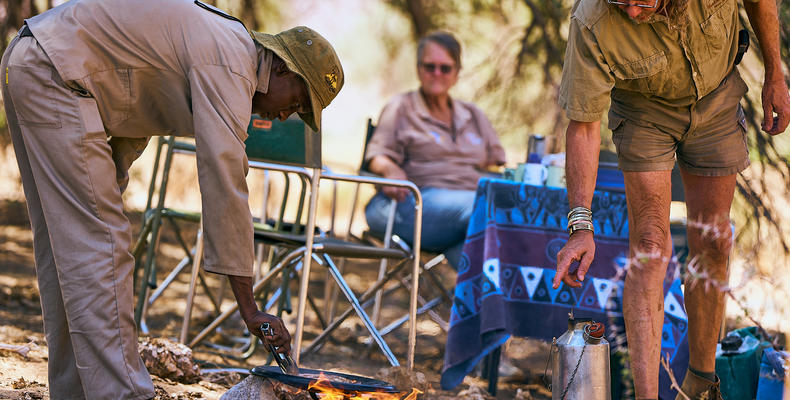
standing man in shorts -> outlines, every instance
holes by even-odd
[[[139,155],[152,135],[194,136],[205,237],[204,270],[227,275],[241,314],[250,332],[262,338],[261,323],[270,322],[276,335],[266,338],[283,352],[290,352],[290,335],[279,318],[259,311],[252,294],[253,230],[245,178],[248,168],[244,142],[252,111],[267,119],[284,119],[295,112],[318,133],[321,113],[343,86],[343,70],[334,49],[323,37],[306,27],[298,27],[273,35],[248,31],[239,20],[196,0],[72,0],[28,20],[1,59],[2,91],[8,124],[20,170],[34,237],[35,261],[49,355],[49,387],[51,399],[153,399],[154,387],[137,351],[137,336],[133,315],[131,227],[123,211],[122,197],[130,164]]]
[[[672,249],[669,231],[670,174],[676,158],[683,176],[689,224],[687,230],[692,268],[722,284],[727,284],[729,255],[732,243],[729,215],[737,174],[749,165],[744,114],[739,102],[747,89],[735,66],[738,52],[738,5],[736,0],[577,0],[573,8],[560,92],[560,104],[571,121],[566,132],[567,151],[566,174],[570,209],[568,242],[559,253],[554,288],[562,282],[578,288],[595,254],[590,208],[595,185],[600,141],[600,118],[611,98],[608,120],[624,175],[629,214],[631,263],[625,282],[623,307],[636,399],[657,399],[658,378],[663,317],[663,280]],[[692,399],[720,399],[715,368],[715,350],[723,316],[724,294],[713,286],[702,284],[686,286],[690,363],[681,389]],[[762,130],[774,136],[784,131],[790,119],[790,99],[780,63],[777,9],[774,0],[744,0],[744,6],[762,50],[765,72],[762,100],[765,115]],[[569,271],[573,261],[580,262],[577,270]]]

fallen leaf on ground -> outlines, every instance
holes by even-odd
[[[28,353],[32,350],[37,349],[37,345],[32,341],[28,343],[23,345],[15,345],[3,343],[0,343],[0,350],[9,351],[15,352],[25,358],[27,358]]]

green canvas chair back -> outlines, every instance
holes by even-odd
[[[248,137],[245,142],[247,155],[250,160],[299,166],[311,168],[320,168],[322,164],[320,135],[308,127],[302,120],[295,116],[283,121],[276,120],[272,121],[263,119],[254,114],[247,129]]]

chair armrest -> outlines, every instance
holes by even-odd
[[[289,165],[250,160],[248,163],[250,168],[265,170],[279,171],[281,172],[292,173],[310,178],[312,174],[308,168]]]
[[[356,183],[363,183],[386,186],[403,187],[409,189],[414,194],[417,204],[421,206],[422,202],[421,195],[418,187],[413,182],[406,180],[391,179],[385,178],[375,175],[355,175],[341,174],[327,171],[320,177],[328,179]]]

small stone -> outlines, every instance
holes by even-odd
[[[533,398],[531,394],[528,390],[524,390],[520,388],[518,388],[514,400],[533,400]]]
[[[466,389],[459,392],[457,396],[458,400],[491,400],[496,399],[490,395],[487,391],[482,388],[478,386],[473,385]]]
[[[400,366],[398,367],[390,367],[381,369],[376,375],[376,378],[389,383],[396,387],[399,390],[406,392],[410,391],[413,387],[423,392],[427,392],[431,387],[430,383],[424,373],[415,370],[409,371],[406,367]]]

